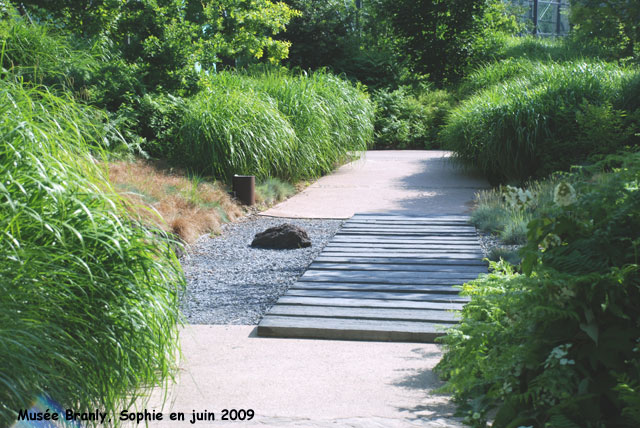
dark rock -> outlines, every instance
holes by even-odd
[[[266,230],[255,235],[255,237],[251,244],[252,247],[278,249],[291,249],[307,247],[311,246],[311,241],[306,231],[300,227],[286,223],[281,225],[267,229]]]

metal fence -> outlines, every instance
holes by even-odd
[[[523,12],[521,16],[526,25],[527,31],[534,35],[543,37],[548,36],[552,37],[557,36],[566,36],[569,32],[569,22],[568,18],[569,4],[569,0],[512,0],[511,3],[520,8]]]

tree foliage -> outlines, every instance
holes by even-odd
[[[576,38],[582,42],[600,44],[609,49],[615,58],[630,58],[638,55],[638,44],[640,40],[640,2],[627,0],[573,0],[571,4],[571,11],[570,20],[574,26],[573,31]]]
[[[106,46],[109,55],[118,54],[129,64],[138,64],[139,69],[135,72],[142,76],[142,82],[149,87],[163,86],[170,89],[185,88],[199,70],[213,68],[218,63],[235,65],[238,61],[264,60],[277,62],[288,56],[289,43],[281,40],[275,40],[273,36],[284,29],[289,20],[298,13],[284,3],[267,0],[209,0],[205,1],[159,0],[101,0],[89,2],[79,2],[67,0],[27,0],[21,3],[22,13],[39,20],[53,21],[55,25],[84,38],[97,41]]]
[[[384,5],[391,17],[391,21],[397,33],[402,39],[406,52],[417,71],[430,74],[432,78],[439,79],[455,75],[460,73],[471,51],[471,44],[476,23],[481,16],[486,4],[486,0],[419,0],[415,1],[399,0],[386,0]]]

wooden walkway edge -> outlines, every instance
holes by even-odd
[[[470,225],[466,216],[426,216],[420,217],[374,214],[357,214],[348,220],[301,277],[267,313],[258,325],[257,334],[262,337],[316,338],[329,339],[419,342],[432,342],[460,319],[457,313],[469,299],[459,295],[459,286],[487,271],[475,228]]]

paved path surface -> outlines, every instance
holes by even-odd
[[[149,422],[150,427],[188,427],[192,412],[213,411],[216,415],[216,422],[198,422],[192,426],[279,427],[321,428],[330,427],[379,428],[414,427],[462,427],[452,415],[454,408],[447,398],[432,392],[442,384],[431,370],[441,357],[440,347],[432,344],[365,342],[261,338],[255,336],[255,326],[207,326],[189,325],[182,330],[181,339],[183,354],[176,383],[171,386],[164,409],[165,414],[171,411],[185,411],[186,422]],[[336,174],[324,177],[299,195],[264,213],[273,216],[324,218],[348,218],[356,212],[390,212],[402,214],[460,214],[466,212],[476,190],[488,184],[483,180],[466,175],[447,164],[447,152],[386,151],[368,153],[365,159],[341,168]],[[253,409],[257,415],[250,421],[220,422],[221,411],[226,408]],[[144,407],[149,410],[160,408],[164,396],[157,389]]]
[[[459,288],[455,287],[487,271],[475,229],[465,216],[407,216],[372,214],[356,215],[344,223],[342,228],[303,274],[265,315],[258,325],[258,336],[389,341],[432,342],[444,334],[444,330],[458,322],[459,316],[455,311],[460,310],[468,298],[459,296]]]
[[[463,214],[469,211],[469,204],[477,190],[489,187],[487,182],[484,178],[464,172],[454,166],[450,159],[450,152],[440,151],[368,151],[363,158],[339,168],[335,173],[322,177],[302,192],[262,213],[264,215],[280,217],[317,218],[349,218],[356,213],[391,213],[405,215],[443,214]]]
[[[433,389],[442,385],[431,370],[440,358],[439,348],[432,344],[390,343],[261,338],[255,337],[255,326],[193,326],[184,329],[182,336],[184,358],[176,384],[171,390],[163,409],[161,393],[157,390],[146,410],[160,410],[167,415],[171,412],[185,412],[185,422],[151,422],[150,427],[213,427],[230,425],[236,427],[331,428],[461,427],[460,423],[451,417],[454,409],[445,395],[434,394]],[[221,410],[226,409],[253,409],[256,416],[250,421],[225,422],[220,420]],[[199,421],[193,425],[188,422],[194,410],[200,412],[207,410],[216,414],[216,422]]]

